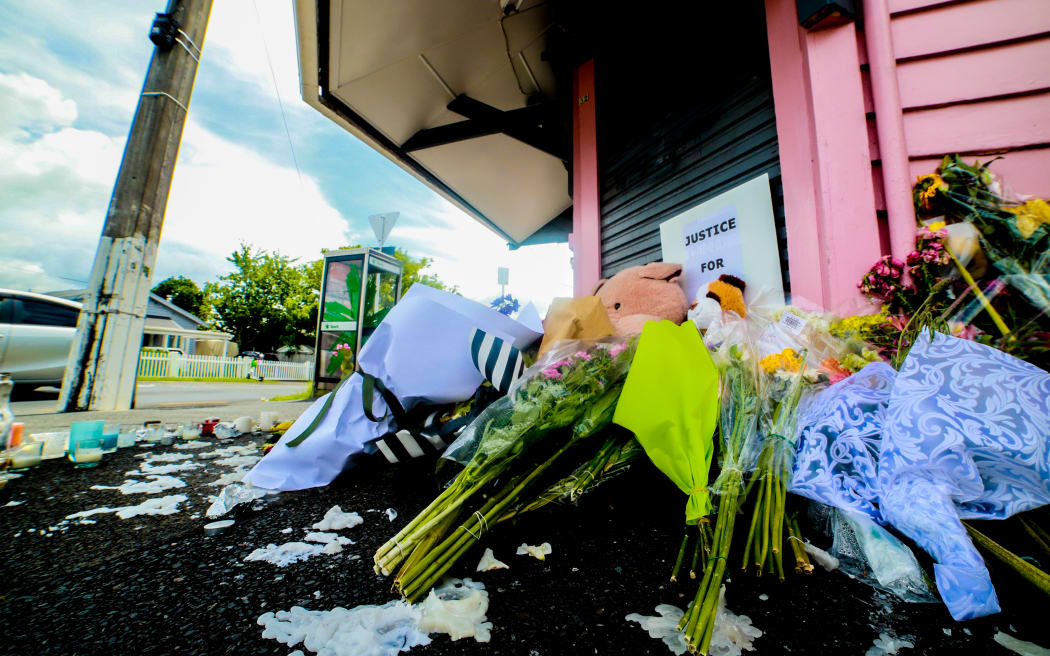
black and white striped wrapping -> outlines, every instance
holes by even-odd
[[[440,418],[450,409],[447,405],[432,411],[423,419],[418,430],[411,431],[403,429],[376,439],[372,443],[388,462],[392,464],[428,455],[434,455],[443,451],[473,418],[467,417],[443,423]],[[524,362],[520,352],[509,343],[483,331],[475,329],[471,336],[470,345],[471,358],[478,370],[500,395],[505,394],[524,371]]]
[[[472,334],[470,347],[472,361],[482,375],[501,393],[505,394],[524,371],[524,362],[519,350],[503,340],[476,328]]]

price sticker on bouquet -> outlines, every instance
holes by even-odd
[[[785,309],[779,321],[779,325],[786,330],[797,336],[801,334],[806,325],[807,321],[798,315]]]

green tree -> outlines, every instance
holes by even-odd
[[[414,258],[398,247],[395,251],[396,258],[401,262],[403,271],[402,286],[402,294],[406,293],[413,284],[419,283],[456,294],[460,293],[457,285],[452,285],[444,282],[435,274],[426,271],[433,263],[433,259],[428,257]],[[311,271],[311,275],[316,275],[316,289],[320,289],[321,277],[323,269],[323,260],[317,260],[307,265]],[[344,246],[339,250],[361,248],[360,244],[359,245]],[[327,249],[321,251],[327,252]]]
[[[254,350],[270,353],[283,346],[291,347],[312,344],[317,319],[318,289],[313,283],[312,263],[298,266],[295,260],[279,253],[253,249],[250,245],[243,244],[228,259],[235,267],[234,271],[220,278],[219,282],[206,284],[205,291],[213,310],[213,324],[215,328],[232,334],[242,350]]]
[[[406,253],[400,249],[396,249],[395,256],[401,261],[403,269],[403,276],[402,289],[404,294],[415,282],[453,293],[459,294],[459,289],[457,285],[451,285],[441,281],[435,274],[425,271],[433,264],[433,259],[425,257],[414,259]]]
[[[157,295],[168,300],[175,305],[200,318],[207,319],[206,315],[208,311],[204,291],[198,287],[194,281],[181,275],[169,277],[157,284],[151,291]]]

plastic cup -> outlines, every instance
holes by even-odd
[[[117,444],[120,432],[120,425],[105,425],[102,432],[102,443],[101,447],[104,453],[110,453],[115,452],[117,448]]]
[[[103,457],[102,442],[101,438],[85,438],[76,442],[74,450],[70,455],[70,460],[75,463],[75,468],[87,468],[97,466]]]
[[[8,446],[13,449],[20,446],[25,424],[22,422],[15,422],[11,424]]]
[[[79,441],[88,439],[101,441],[104,424],[103,420],[88,421],[72,422],[70,429],[67,450],[70,454],[75,451],[75,446]]]
[[[117,443],[117,448],[124,448],[134,446],[137,439],[137,425],[122,425],[118,434]]]
[[[31,467],[39,465],[41,461],[44,442],[27,442],[14,449],[8,451],[11,471],[23,471]]]

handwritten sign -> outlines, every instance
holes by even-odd
[[[682,227],[682,236],[685,246],[685,291],[688,298],[693,299],[700,287],[716,279],[723,274],[729,274],[740,277],[744,275],[741,233],[735,205],[728,205],[716,211],[686,224]]]
[[[769,303],[784,303],[784,293],[768,175],[764,174],[687,210],[660,224],[663,261],[683,264],[683,288],[690,302],[704,286],[724,274],[736,275],[747,283],[746,300],[753,300],[759,292],[764,292]]]

